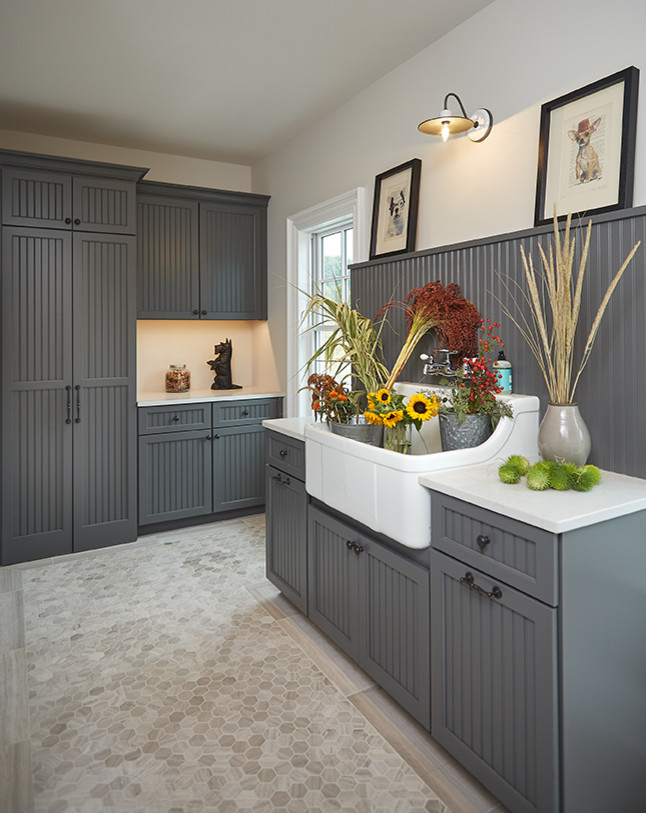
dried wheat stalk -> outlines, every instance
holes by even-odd
[[[567,216],[565,231],[561,240],[556,213],[554,219],[554,246],[550,245],[548,256],[539,245],[543,273],[535,269],[531,257],[527,257],[521,245],[521,252],[527,292],[521,290],[522,297],[529,306],[530,320],[525,317],[516,297],[510,292],[510,297],[520,315],[518,319],[501,301],[504,313],[515,325],[527,343],[541,370],[552,403],[565,404],[572,403],[579,379],[589,359],[602,318],[612,294],[639,246],[639,241],[632,249],[610,283],[594,318],[576,374],[574,374],[574,342],[580,312],[583,284],[588,259],[592,222],[588,223],[578,270],[574,271],[574,254],[575,238],[570,236],[571,215]]]

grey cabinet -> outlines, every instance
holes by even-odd
[[[268,430],[266,436],[267,459],[266,476],[266,576],[298,609],[307,615],[307,516],[308,498],[305,488],[305,442]]]
[[[4,225],[26,226],[107,233],[136,234],[135,182],[108,178],[77,175],[18,167],[8,167],[3,170],[2,219]]]
[[[135,386],[134,238],[127,236],[67,232],[51,229],[3,227],[2,242],[2,369],[3,459],[2,482],[2,564],[6,564],[129,541],[136,537],[135,441],[136,437]]]
[[[139,184],[137,200],[139,246],[138,251],[138,318],[213,319],[266,319],[267,252],[266,247],[266,211],[268,200],[266,196],[147,182]]]
[[[277,417],[280,410],[279,398],[236,400],[215,404],[210,402],[139,408],[139,522],[141,526],[177,520],[184,520],[264,505],[265,499],[263,419]]]
[[[606,813],[609,809],[641,813],[646,792],[644,731],[646,716],[643,689],[646,659],[640,646],[645,615],[646,553],[644,549],[645,510],[556,533],[432,491],[431,612],[432,735],[514,813]],[[541,511],[563,495],[538,495]],[[593,491],[589,496],[575,511],[588,511],[595,500]]]
[[[555,811],[558,797],[558,766],[556,700],[557,692],[556,675],[557,627],[555,609],[465,564],[434,550],[431,554],[431,592],[432,736],[513,811]]]
[[[310,618],[426,728],[430,728],[429,657],[429,573],[425,567],[316,506],[310,506],[308,521],[308,600]]]

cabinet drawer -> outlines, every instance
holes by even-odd
[[[211,403],[198,403],[196,404],[169,406],[143,407],[138,408],[139,434],[142,435],[166,432],[207,429],[211,428]]]
[[[305,477],[305,442],[271,430],[267,430],[266,458],[268,463],[285,472],[304,481]]]
[[[448,496],[433,492],[431,517],[432,533],[432,547],[441,550],[459,560],[480,570],[490,576],[554,606],[558,604],[557,564],[558,536],[526,524]]]
[[[238,400],[221,403],[213,403],[213,427],[219,427],[227,425],[241,425],[260,422],[265,419],[278,417],[279,405],[278,399],[268,399]]]

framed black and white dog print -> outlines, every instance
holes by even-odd
[[[370,259],[410,252],[415,250],[421,169],[421,160],[416,158],[380,174],[376,176],[374,196],[370,253]]]

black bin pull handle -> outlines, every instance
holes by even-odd
[[[494,586],[490,592],[475,583],[473,574],[470,572],[466,572],[464,576],[460,578],[459,582],[466,585],[470,588],[491,599],[500,599],[502,596],[502,591],[498,586]]]
[[[76,414],[75,423],[80,423],[81,421],[80,412],[81,408],[80,397],[80,385],[75,385],[76,395]]]
[[[72,424],[71,413],[72,408],[71,397],[71,390],[72,388],[70,384],[65,387],[66,393],[66,415],[65,424]]]

